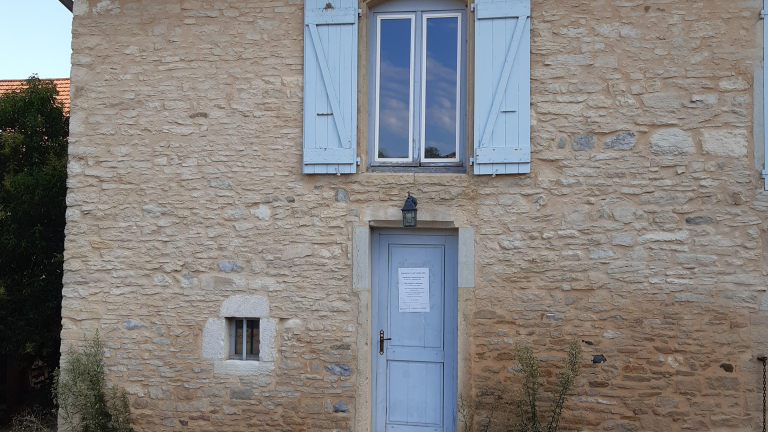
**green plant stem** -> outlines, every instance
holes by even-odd
[[[55,374],[56,385],[55,390],[55,398],[60,410],[62,420],[70,432],[131,432],[129,401],[124,389],[113,386],[108,392],[106,381],[102,345],[97,332],[94,337],[85,343],[82,351],[77,351],[71,345],[67,350],[62,367]]]

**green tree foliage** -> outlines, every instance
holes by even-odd
[[[57,364],[60,345],[61,299],[64,243],[67,147],[69,119],[62,104],[55,99],[58,92],[52,81],[42,80],[32,76],[20,90],[0,95],[0,355],[26,363],[39,356],[49,366]]]

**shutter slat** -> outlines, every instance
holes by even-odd
[[[308,66],[317,64],[316,54],[314,49],[307,49],[306,44],[310,42],[305,40],[304,55],[304,77],[303,100],[304,105],[303,132],[303,144],[304,148],[316,148],[316,131],[318,119],[316,115],[314,116],[307,115],[307,112],[316,113],[317,97],[316,93],[320,90],[315,86],[310,85],[310,83],[316,83],[318,78],[318,68]],[[309,27],[305,25],[305,39],[309,37]],[[307,168],[305,164],[305,173]]]
[[[356,169],[357,44],[357,0],[305,0],[304,86],[303,174],[339,174],[354,173]]]
[[[475,78],[474,173],[480,175],[530,173],[530,0],[510,0],[506,2],[477,1],[475,17]]]
[[[519,48],[519,44],[522,39],[522,32],[525,26],[517,26],[518,21],[509,19],[498,19],[505,24],[504,31],[505,40],[511,40],[509,48],[505,48],[505,61],[504,68],[509,67],[509,74],[503,87],[499,89],[503,93],[502,102],[494,121],[504,124],[504,130],[503,145],[506,147],[513,147],[518,148],[519,138],[519,128],[511,126],[519,123],[518,111],[519,97],[518,86],[518,82],[520,78],[516,76],[519,71],[512,68],[515,60],[522,54]],[[510,173],[508,169],[506,173]]]
[[[344,9],[332,10],[330,14],[327,10],[319,12],[311,11],[305,13],[305,25],[308,24],[322,25],[327,24],[356,24],[358,11],[353,8],[346,8]]]
[[[337,164],[339,160],[347,160],[353,157],[354,153],[352,149],[344,148],[316,148],[312,149],[304,149],[305,155],[311,158],[318,164]]]
[[[528,162],[529,157],[525,154],[524,150],[518,147],[481,147],[476,150],[476,157],[481,158],[484,160],[493,160],[499,163],[515,163]]]
[[[489,2],[477,3],[475,13],[477,19],[490,19],[497,18],[520,17],[530,17],[530,2],[517,2]]]
[[[485,131],[479,130],[481,123],[483,128],[487,122],[482,122],[479,104],[493,97],[493,61],[494,57],[493,52],[493,25],[475,25],[475,41],[483,41],[483,43],[475,42],[475,57],[484,59],[491,64],[480,65],[480,62],[476,62],[475,73],[475,103],[474,136],[476,137]],[[492,167],[488,164],[481,164],[476,161],[474,165],[474,174],[480,175],[492,174]]]

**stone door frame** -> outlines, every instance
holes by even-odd
[[[364,216],[366,225],[353,226],[352,239],[352,261],[353,291],[357,294],[359,302],[357,331],[356,370],[356,387],[354,421],[354,430],[362,432],[370,432],[373,404],[371,358],[372,311],[371,244],[372,229],[381,228],[403,228],[399,208],[387,208],[377,212],[373,211]],[[449,212],[425,212],[419,211],[419,230],[439,229],[444,230],[449,229],[458,231],[458,395],[468,395],[472,392],[470,329],[475,271],[475,237],[474,228],[455,220]]]

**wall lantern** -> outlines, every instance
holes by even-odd
[[[412,197],[409,192],[402,209],[403,221],[403,227],[417,227],[417,202],[416,198]]]

